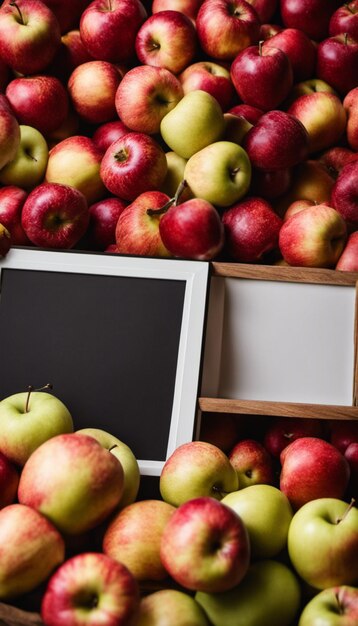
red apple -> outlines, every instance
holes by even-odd
[[[330,174],[327,168],[319,160],[309,159],[295,166],[292,171],[292,183],[288,192],[278,199],[275,203],[275,209],[280,215],[284,215],[289,206],[294,202],[300,200],[308,200],[311,204],[330,204],[331,193],[335,180]]]
[[[86,235],[92,248],[105,250],[109,245],[115,243],[115,232],[118,219],[120,215],[126,207],[126,203],[118,198],[105,198],[89,207],[89,223]]]
[[[292,66],[294,82],[302,81],[306,79],[310,79],[315,73],[316,59],[316,47],[310,38],[301,30],[294,28],[286,28],[266,40],[263,45],[263,50],[267,47],[275,47],[280,49],[287,54]]]
[[[358,176],[358,161],[356,160],[346,165],[341,171],[336,181],[332,190],[331,197],[332,206],[338,211],[347,222],[355,227],[358,227],[358,188],[357,184]]]
[[[320,41],[328,35],[329,23],[332,15],[341,3],[341,0],[281,0],[280,5],[281,18],[285,26],[291,28],[296,28],[302,31],[311,38],[316,41]]]
[[[77,27],[82,13],[91,0],[42,0],[53,12],[56,16],[61,28],[61,33],[66,33],[72,29]]]
[[[316,74],[318,78],[325,81],[341,94],[342,96],[346,95],[349,91],[357,86],[358,76],[358,40],[351,37],[346,34],[339,34],[328,38],[319,43],[317,50]]]
[[[288,418],[283,417],[281,418],[275,418],[268,427],[265,433],[263,443],[268,452],[275,458],[279,458],[282,451],[285,447],[295,440],[301,437],[317,437],[321,438],[323,435],[323,425],[321,421],[317,419]]]
[[[241,439],[231,450],[228,455],[230,462],[234,467],[238,475],[239,481],[239,490],[251,485],[258,484],[265,484],[274,485],[275,479],[273,461],[269,453],[261,443],[254,439]]]
[[[0,509],[5,507],[16,501],[17,491],[20,475],[18,470],[12,462],[10,462],[4,454],[0,451]]]
[[[71,74],[68,81],[68,91],[74,108],[80,117],[84,120],[90,123],[99,124],[114,120],[117,116],[115,101],[116,92],[121,79],[121,76],[114,64],[104,61],[89,61],[78,66]]]
[[[349,484],[352,489],[352,494],[356,497],[358,490],[358,442],[351,442],[345,451],[344,455],[349,464],[350,470],[350,482]]]
[[[23,189],[12,185],[3,187],[0,190],[0,221],[7,229],[11,234],[12,244],[21,246],[31,244],[23,229],[21,223],[21,218],[22,208],[27,197],[27,192]]]
[[[197,13],[203,1],[204,0],[153,0],[151,8],[153,14],[164,10],[175,10],[180,12],[187,16],[194,22],[196,18]]]
[[[279,0],[247,0],[254,8],[258,16],[261,23],[262,24],[269,22],[274,15],[278,7]]]
[[[3,99],[0,102],[0,170],[11,161],[12,161],[15,156],[20,145],[20,141],[21,137],[19,124],[12,112],[8,100],[3,95]]]
[[[332,420],[329,425],[329,437],[330,443],[336,447],[343,455],[346,450],[351,443],[358,443],[358,422],[351,420]]]
[[[269,171],[271,170],[261,170],[253,167],[251,182],[251,194],[255,193],[266,200],[273,200],[280,197],[288,191],[292,182],[292,172],[291,168],[280,169]]]
[[[259,41],[265,41],[269,39],[279,33],[283,30],[283,26],[279,24],[263,23],[260,27],[260,32]]]
[[[205,416],[202,416],[200,427],[200,440],[214,445],[227,453],[233,448],[239,437],[240,432],[240,428],[234,415],[230,413],[221,413],[219,420],[217,413],[205,413]]]
[[[358,39],[358,0],[352,0],[352,1],[345,3],[336,10],[331,16],[329,24],[329,35],[333,36],[346,33],[354,39]]]
[[[264,111],[275,109],[283,102],[288,95],[293,84],[293,73],[291,63],[287,55],[280,48],[264,47],[260,41],[259,46],[249,46],[237,55],[231,65],[231,78],[238,95],[245,104],[249,104]]]
[[[30,241],[37,246],[53,248],[71,248],[76,244],[86,231],[89,220],[89,214],[86,199],[82,193],[70,186],[53,183],[43,183],[35,188],[27,197],[22,210],[22,226]]]
[[[346,134],[348,143],[350,148],[358,153],[358,87],[357,87],[348,92],[344,98],[343,105],[347,115],[347,119]]]
[[[227,111],[227,112],[244,118],[254,126],[260,118],[265,112],[251,105],[241,103],[234,106]]]
[[[109,146],[117,140],[121,138],[131,130],[120,120],[115,120],[100,125],[95,131],[92,137],[93,142],[98,149],[104,154]]]
[[[319,161],[324,164],[327,168],[330,174],[336,179],[345,165],[353,161],[358,160],[358,153],[354,152],[348,148],[340,146],[337,146],[330,148],[321,154],[319,158]]]
[[[44,73],[57,77],[65,84],[74,69],[83,63],[93,60],[93,59],[86,49],[81,39],[79,30],[78,28],[65,33],[61,38],[61,44],[54,56],[53,61],[45,68]]]
[[[196,26],[199,40],[201,47],[205,54],[214,59],[232,61],[239,52],[252,45],[257,43],[259,36],[260,23],[258,15],[253,7],[244,0],[204,0],[198,12],[196,19]]]
[[[349,271],[358,272],[358,231],[355,231],[349,236],[345,247],[338,261],[335,269],[342,271]]]
[[[184,94],[197,89],[206,91],[212,95],[219,103],[224,112],[227,110],[231,104],[234,96],[234,88],[231,79],[229,70],[224,66],[211,61],[198,61],[187,66],[178,77],[182,85]]]

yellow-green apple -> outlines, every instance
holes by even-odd
[[[92,204],[89,208],[89,223],[85,235],[86,242],[90,249],[102,250],[106,249],[108,245],[115,243],[115,232],[118,219],[120,215],[128,204],[119,198],[113,197],[109,197],[103,199],[96,203]]]
[[[212,95],[218,101],[224,112],[229,108],[233,100],[235,91],[231,79],[229,69],[223,65],[212,61],[198,61],[187,65],[178,77],[183,87],[184,94],[197,89],[206,91]]]
[[[357,86],[358,74],[357,70],[358,60],[358,36],[356,39],[350,36],[346,33],[343,33],[327,38],[320,42],[317,47],[317,60],[315,72],[318,78],[325,81],[329,84],[344,97],[349,91]]]
[[[278,108],[288,95],[293,85],[293,72],[291,63],[287,54],[278,48],[264,47],[260,41],[259,45],[249,46],[239,53],[232,62],[230,70],[232,81],[239,97],[245,104],[249,104],[264,111],[270,111]]]
[[[295,83],[309,79],[315,74],[316,64],[316,47],[312,40],[301,30],[294,28],[283,28],[280,32],[266,40],[263,45],[263,50],[267,47],[275,47],[280,49],[287,54],[290,60],[293,72],[293,78]]]
[[[266,484],[252,484],[225,496],[222,502],[233,509],[240,516],[248,531],[250,542],[252,559],[271,558],[277,556],[286,548],[288,532],[293,515],[292,507],[286,495],[275,486]]]
[[[346,133],[348,143],[351,149],[357,152],[358,150],[358,87],[356,87],[349,91],[344,98],[343,105],[347,114],[347,118]]]
[[[210,443],[218,447],[227,453],[233,448],[239,437],[240,433],[240,429],[234,415],[230,413],[224,413],[220,415],[220,419],[218,419],[217,413],[213,413],[207,412],[202,418],[200,429],[200,439]]]
[[[334,587],[330,587],[314,595],[303,608],[299,618],[298,626],[319,626],[323,624],[326,626],[354,626],[358,621],[358,588],[347,585],[341,585]]]
[[[18,467],[13,463],[0,451],[0,509],[1,509],[15,502],[17,495],[17,491],[20,475]]]
[[[324,430],[322,420],[309,418],[309,419],[281,417],[275,417],[269,424],[264,434],[263,444],[267,451],[275,458],[279,459],[281,453],[284,448],[292,442],[301,437],[314,437],[323,438]]]
[[[341,3],[340,0],[303,0],[281,0],[280,7],[281,18],[284,25],[287,27],[300,29],[315,41],[320,41],[328,35],[329,23],[332,15]]]
[[[142,25],[136,35],[135,46],[136,55],[140,63],[154,66],[163,67],[176,74],[180,73],[192,62],[197,50],[197,37],[195,28],[191,19],[184,14],[176,10],[163,10],[149,16]]]
[[[261,443],[255,439],[242,439],[235,444],[228,454],[229,460],[234,467],[238,475],[240,489],[256,484],[274,484],[275,479],[273,461],[269,453]]]
[[[165,194],[159,191],[148,191],[138,195],[138,197],[130,204],[125,209],[118,218],[116,229],[116,242],[117,252],[124,254],[129,254],[143,256],[171,257],[170,253],[165,247],[160,236],[159,229],[159,223],[162,216],[160,209],[169,201],[169,197]],[[148,215],[148,209],[151,209],[152,213]],[[159,211],[152,210],[158,209]]]
[[[82,626],[93,624],[101,624],[101,626],[119,626],[129,624],[138,611],[140,596],[137,582],[129,570],[122,564],[104,554],[93,552],[84,552],[67,559],[50,577],[41,600],[41,617],[44,623],[49,626]]]
[[[52,10],[39,0],[21,0],[17,2],[5,1],[0,9],[0,56],[7,65],[20,74],[35,74],[44,70],[53,58],[56,51],[60,45],[61,39],[60,27],[57,19]]]
[[[262,24],[269,22],[276,12],[278,5],[278,0],[247,0],[254,8],[258,16],[261,23]]]
[[[329,422],[329,440],[338,450],[344,454],[347,448],[350,443],[358,443],[358,422],[354,420],[333,420]]]
[[[20,144],[14,157],[5,167],[0,170],[0,181],[3,185],[16,186],[25,189],[31,189],[42,182],[44,178],[47,165],[49,152],[47,143],[43,135],[35,128],[25,125],[20,125]]]
[[[35,589],[49,577],[53,570],[63,562],[65,557],[65,543],[60,533],[48,519],[33,508],[19,503],[13,503],[0,510],[0,598],[4,600],[15,598]]]
[[[71,432],[55,436],[42,443],[30,456],[22,469],[18,491],[19,502],[32,507],[47,517],[63,534],[76,535],[91,529],[103,522],[114,510],[120,501],[123,492],[124,474],[120,461],[91,436]]]
[[[117,117],[115,102],[116,91],[121,79],[121,76],[115,65],[106,61],[95,60],[83,63],[74,69],[69,78],[67,87],[73,107],[80,117],[87,122],[94,124],[100,124],[111,121]]]
[[[293,181],[293,170],[289,167],[273,170],[266,170],[253,167],[250,188],[251,193],[263,198],[269,201],[273,201],[287,193],[289,190]]]
[[[2,168],[15,157],[18,148],[20,144],[20,130],[18,121],[12,112],[7,100],[4,96],[4,101],[0,109],[0,169]]]
[[[298,438],[283,449],[280,455],[281,470],[280,477],[280,489],[289,499],[293,508],[297,510],[305,504],[315,499],[326,498],[343,498],[347,488],[350,474],[348,462],[340,451],[330,443],[318,437],[307,436]]]
[[[358,272],[358,230],[349,235],[347,242],[339,259],[336,266],[336,270]]]
[[[288,112],[302,122],[308,133],[308,151],[312,154],[328,148],[337,144],[346,130],[347,116],[341,100],[337,95],[324,92],[319,92],[298,97],[291,105],[288,109]]]
[[[245,137],[248,132],[253,126],[246,118],[232,113],[226,112],[224,114],[225,128],[221,140],[230,141],[242,145]]]
[[[192,498],[178,507],[168,521],[161,536],[160,553],[160,558],[168,573],[180,586],[193,591],[201,591],[209,593],[227,591],[240,583],[246,575],[250,561],[250,542],[247,529],[239,515],[229,507],[208,495],[196,498]]]
[[[197,592],[194,597],[203,608],[213,626],[265,626],[271,624],[277,626],[291,626],[300,609],[301,597],[300,583],[290,567],[280,562],[270,559],[253,562],[242,582],[231,590],[221,593],[211,593]]]
[[[89,219],[88,205],[83,194],[72,186],[56,183],[42,183],[34,188],[29,194],[22,208],[21,224],[29,240],[36,246],[43,247],[68,249],[73,247],[81,238],[87,230]]]
[[[216,99],[206,91],[200,90],[194,90],[184,95],[182,99],[162,119],[160,125],[160,132],[163,139],[169,148],[184,158],[188,159],[198,151],[212,143],[218,141],[224,131],[225,125],[223,113],[220,105]]]
[[[105,0],[93,0],[82,13],[79,24],[81,38],[86,48],[93,58],[97,60],[103,60],[115,63],[130,61],[135,54],[135,40],[137,32],[147,16],[147,11],[140,0],[111,0],[110,4]]]
[[[165,153],[167,164],[167,171],[163,182],[159,189],[170,197],[174,197],[180,185],[184,179],[184,172],[187,159],[178,155],[173,151],[169,151]],[[180,195],[179,202],[183,201],[193,196],[188,186],[185,187]]]
[[[138,501],[128,505],[113,517],[106,528],[103,539],[103,549],[104,553],[125,565],[138,581],[161,581],[166,579],[168,574],[160,558],[160,545],[163,532],[168,522],[176,510],[175,507],[158,499],[147,499]]]
[[[323,589],[342,584],[357,585],[358,575],[358,562],[356,556],[358,548],[358,509],[341,499],[332,497],[322,497],[308,502],[295,513],[290,525],[288,535],[288,553],[292,565],[302,580],[315,589]]]
[[[22,188],[14,186],[7,186],[0,188],[0,221],[3,225],[11,234],[12,244],[21,246],[24,245],[30,245],[30,242],[23,229],[21,223],[21,218],[22,208],[27,196],[27,192]]]
[[[15,78],[9,83],[6,89],[6,95],[10,103],[14,113],[19,123],[33,127],[40,131],[45,136],[55,130],[63,123],[67,116],[68,112],[69,99],[67,91],[63,84],[55,76],[39,75],[32,75]]]
[[[307,157],[309,138],[307,131],[302,123],[292,115],[286,112],[278,110],[271,110],[262,115],[258,121],[245,136],[244,145],[253,166],[260,169],[272,171],[277,169],[281,170],[296,165]]]
[[[183,96],[183,88],[178,78],[171,72],[165,68],[146,65],[137,65],[129,70],[123,77],[116,92],[115,105],[119,117],[126,126],[132,130],[152,134],[159,132],[161,121],[166,114],[174,108]]]
[[[204,0],[197,14],[195,22],[201,48],[206,55],[214,59],[229,61],[233,60],[239,52],[252,45],[257,43],[259,36],[260,21],[258,15],[253,7],[243,0]]]
[[[336,179],[340,173],[344,166],[353,161],[358,160],[358,153],[346,147],[342,146],[335,146],[324,151],[319,157],[319,161],[325,165],[331,175]]]
[[[270,203],[259,197],[252,196],[246,198],[230,207],[223,212],[222,219],[225,230],[225,248],[232,259],[241,262],[253,263],[262,259],[266,253],[278,248],[278,240],[282,222],[281,218],[274,212]]]
[[[330,202],[331,193],[335,180],[323,163],[315,159],[309,159],[299,164],[293,168],[292,177],[292,182],[289,191],[281,197],[275,203],[275,210],[282,216],[290,205],[297,200],[309,200],[314,204],[324,204]]]
[[[11,235],[10,233],[4,225],[0,223],[0,257],[5,257],[8,252],[12,244]]]
[[[218,207],[227,207],[240,200],[248,191],[251,180],[251,164],[246,150],[241,146],[231,141],[214,141],[195,153],[189,158],[184,171],[184,177],[192,192],[196,197],[204,199]]]
[[[358,492],[358,442],[351,442],[347,447],[344,453],[344,455],[349,464],[350,468],[350,480],[348,489],[351,490],[352,496],[356,496]]]
[[[168,588],[158,590],[143,596],[140,602],[139,609],[136,619],[136,626],[155,626],[173,623],[177,626],[209,626],[205,613],[200,606],[190,594],[181,590]]]
[[[341,171],[332,189],[331,196],[331,201],[332,205],[342,216],[348,224],[353,225],[354,229],[358,227],[358,188],[357,184],[358,170],[358,160],[346,164]]]
[[[198,11],[203,1],[204,0],[154,0],[151,4],[151,10],[153,14],[165,10],[175,10],[180,12],[189,17],[194,23]]]
[[[337,95],[337,94],[333,87],[326,82],[317,78],[313,78],[303,81],[299,82],[294,85],[290,93],[288,98],[285,102],[285,108],[289,108],[287,106],[300,96],[304,95],[308,95],[319,92],[328,93],[332,94]]]
[[[77,433],[89,435],[98,441],[101,445],[112,453],[121,463],[124,474],[124,484],[122,496],[119,505],[122,508],[135,501],[138,493],[140,482],[140,473],[138,463],[134,454],[128,445],[111,434],[101,429],[93,428],[85,428],[76,431]]]
[[[347,228],[346,223],[340,213],[330,206],[319,204],[307,208],[294,214],[284,222],[279,234],[279,248],[284,259],[290,265],[296,266],[329,268],[335,266],[345,246],[347,237]]]
[[[358,5],[357,0],[352,0],[339,7],[332,15],[329,24],[329,35],[334,36],[342,33],[346,33],[352,37],[358,39]]]
[[[112,120],[114,121],[107,122],[98,126],[92,136],[92,139],[96,147],[104,154],[107,149],[113,142],[127,134],[131,130],[120,120]]]
[[[32,391],[20,392],[3,399],[0,403],[0,450],[9,460],[22,467],[33,452],[45,441],[59,434],[73,432],[73,422],[70,412],[63,402],[52,394],[39,391]]]
[[[179,505],[193,498],[204,496],[210,496],[220,501],[225,494],[238,489],[238,477],[226,454],[216,446],[210,443],[201,441],[193,441],[178,446],[166,461],[161,472],[159,484],[160,492],[163,500],[175,506]]]
[[[251,105],[241,103],[236,105],[235,105],[228,110],[227,113],[231,113],[244,118],[254,126],[264,112],[260,109]]]
[[[106,189],[104,184],[100,175],[100,167],[103,154],[89,137],[82,135],[73,135],[57,143],[50,151],[45,177],[46,182],[51,183],[58,183],[71,186],[81,192],[85,197],[88,203],[91,204],[106,196]]]
[[[164,245],[174,257],[202,260],[211,260],[219,254],[224,244],[224,228],[218,212],[211,203],[201,198],[192,198],[182,202],[172,204],[162,217],[159,223],[159,232]]]
[[[125,200],[132,201],[142,193],[153,190],[158,190],[163,182],[167,171],[167,163],[164,151],[159,142],[146,133],[130,132],[117,140],[108,147],[101,161],[100,174],[103,182],[109,192]]]

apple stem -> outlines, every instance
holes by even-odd
[[[118,447],[118,444],[115,444],[111,446],[108,450],[111,452],[114,448]]]
[[[222,489],[215,485],[212,486],[212,491],[219,494],[223,497],[229,493],[229,492]]]
[[[340,602],[339,595],[338,591],[337,593],[336,591],[335,596],[337,603],[338,609],[340,614],[342,615],[344,612],[343,608]]]
[[[348,32],[344,33],[344,44],[347,45],[348,43],[348,33],[346,33]]]
[[[25,413],[29,412],[29,404],[31,393],[34,391],[42,391],[48,389],[52,389],[53,387],[51,383],[47,383],[47,384],[40,388],[36,389],[31,385],[28,386],[27,389],[28,392],[26,400],[25,409]]]
[[[344,520],[348,514],[349,512],[353,507],[355,503],[355,499],[353,498],[352,498],[344,513],[341,517],[336,520],[337,525],[338,524]]]
[[[177,205],[181,195],[182,194],[184,190],[188,185],[187,181],[184,178],[180,183],[175,193],[174,200],[174,204]]]
[[[258,44],[259,50],[259,56],[262,56],[262,51],[264,40],[260,40]]]
[[[22,13],[19,7],[15,1],[12,1],[8,4],[12,7],[15,7],[17,10],[21,20],[22,24],[25,24]]]
[[[182,180],[179,185],[175,193],[174,197],[173,197],[159,209],[152,209],[150,208],[146,210],[147,215],[151,216],[156,215],[160,215],[166,212],[170,207],[174,205],[176,206],[183,191],[188,185],[186,181]]]

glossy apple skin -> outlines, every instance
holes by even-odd
[[[120,215],[126,207],[128,205],[119,198],[112,197],[103,199],[89,207],[89,222],[86,234],[91,248],[103,250],[112,243],[115,243],[115,232],[118,219]]]
[[[273,462],[269,453],[261,443],[254,439],[242,439],[232,448],[228,455],[230,461],[238,474],[239,480],[239,488],[241,489],[254,484],[266,484],[273,485],[275,480]]]
[[[264,446],[272,456],[279,459],[281,453],[284,448],[292,442],[301,437],[308,437],[310,436],[322,438],[324,433],[322,422],[316,419],[289,418],[283,417],[274,419],[265,432],[263,442]]]
[[[261,24],[268,23],[274,15],[278,7],[279,0],[248,0],[249,4],[251,4],[255,10],[260,20]]]
[[[280,480],[280,488],[290,501],[293,508],[297,510],[309,501],[321,498],[334,498],[343,499],[348,485],[350,473],[348,463],[341,452],[328,442],[318,437],[303,437],[297,439],[284,448],[280,456],[281,469]]]
[[[150,624],[167,624],[174,623],[178,626],[186,626],[190,624],[197,626],[209,626],[207,619],[203,610],[190,594],[181,590],[173,589],[161,589],[148,594],[141,599],[137,620],[137,626],[150,626]]]
[[[129,132],[131,130],[120,120],[114,120],[100,125],[95,131],[92,137],[92,139],[96,147],[104,154],[109,146],[115,141],[119,139]]]
[[[23,206],[21,221],[25,233],[33,244],[40,247],[59,248],[71,248],[78,242],[85,232],[89,222],[88,206],[84,194],[70,186],[56,183],[41,183],[28,196]]]
[[[358,153],[354,152],[348,148],[341,146],[336,146],[338,147],[333,147],[327,150],[322,154],[320,155],[319,160],[325,165],[332,176],[336,179],[345,165],[346,165],[350,162],[358,160]]]
[[[240,0],[205,0],[202,4],[196,16],[196,27],[201,48],[205,54],[216,60],[232,61],[240,51],[251,45],[256,44],[259,36],[260,22],[256,11],[247,3]]]
[[[184,94],[196,89],[204,90],[211,94],[219,103],[223,111],[227,111],[233,101],[234,95],[234,88],[231,79],[229,70],[225,67],[217,63],[210,61],[199,61],[189,65],[180,73],[178,77],[183,87]]]
[[[238,104],[230,108],[227,112],[243,117],[249,122],[254,126],[260,118],[265,112],[258,108],[251,105],[244,104]]]
[[[353,0],[340,7],[332,14],[329,25],[329,35],[334,36],[339,34],[346,33],[354,39],[358,39],[358,4],[357,0]]]
[[[255,194],[269,201],[277,199],[284,194],[289,191],[293,180],[293,175],[292,168],[288,168],[273,170],[266,170],[255,168],[252,169],[251,187],[250,185],[251,194]]]
[[[346,245],[338,261],[336,266],[336,270],[358,272],[358,230],[349,235]]]
[[[277,248],[280,229],[282,224],[282,220],[273,210],[270,204],[264,199],[257,197],[249,197],[227,209],[223,214],[222,219],[225,229],[225,236],[226,240],[225,247],[229,255],[233,260],[241,262],[252,263],[259,261],[266,253]]]
[[[80,626],[84,624],[83,617],[85,613],[88,623],[96,621],[103,626],[121,626],[129,623],[137,611],[139,604],[139,591],[138,584],[129,570],[122,564],[115,561],[106,555],[98,553],[85,552],[74,556],[66,560],[51,577],[47,584],[41,603],[41,615],[43,622],[50,626]]]
[[[358,165],[358,161],[353,161],[345,166],[338,177],[332,190],[331,199],[332,205],[342,216],[345,220],[355,228],[358,226],[358,191],[357,187]]]
[[[131,59],[135,51],[135,40],[137,32],[147,17],[147,12],[140,0],[112,0],[109,9],[107,0],[93,0],[81,15],[79,26],[81,38],[86,48],[94,59],[108,61],[113,63],[126,62]]]
[[[328,36],[329,24],[330,20],[333,13],[341,4],[340,0],[303,0],[281,0],[280,5],[280,11],[283,24],[287,27],[301,30],[312,39],[316,41],[320,41]]]
[[[180,12],[187,16],[195,22],[196,15],[201,5],[203,0],[153,0],[151,8],[153,14],[165,10],[175,10]]]
[[[318,78],[325,81],[344,97],[349,91],[357,86],[358,46],[358,40],[344,34],[339,34],[328,38],[319,43],[317,50],[316,74]]]
[[[315,74],[316,56],[316,47],[310,38],[302,31],[298,29],[293,29],[287,28],[266,40],[263,45],[263,50],[267,47],[275,47],[280,49],[287,54],[292,66],[294,83],[309,79]]]
[[[350,148],[356,152],[358,152],[358,87],[356,87],[347,93],[343,101],[343,105],[345,110],[347,114],[347,123],[346,130],[347,140]]]
[[[20,187],[12,186],[5,186],[0,189],[0,222],[8,229],[11,234],[13,245],[29,245],[30,242],[23,229],[21,223],[21,216],[22,208],[27,196],[27,192]]]
[[[114,120],[117,116],[115,104],[115,97],[117,89],[121,79],[121,76],[114,64],[104,61],[89,61],[78,66],[70,75],[67,86],[73,107],[81,118],[89,123],[100,124]]]
[[[12,462],[0,451],[0,509],[1,509],[15,502],[17,495],[17,491],[20,475],[18,470]]]
[[[320,626],[323,619],[325,626],[354,626],[358,621],[358,588],[347,585],[341,585],[334,587],[330,587],[316,594],[304,607],[299,619],[298,626]]]

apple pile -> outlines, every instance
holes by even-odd
[[[32,596],[45,626],[264,626],[356,626],[358,618],[358,514],[354,498],[358,492],[358,422],[279,418],[268,421],[256,439],[235,427],[233,416],[224,416],[214,428],[203,425],[202,440],[181,444],[165,462],[158,480],[158,497],[140,498],[140,470],[133,451],[122,441],[102,429],[84,428],[75,431],[75,421],[65,404],[49,391],[49,384],[42,389],[16,393],[0,401],[0,600],[17,606]]]
[[[97,250],[121,254],[330,268],[358,272],[358,0],[251,0],[3,0],[0,7],[0,255],[4,256],[11,245]]]

